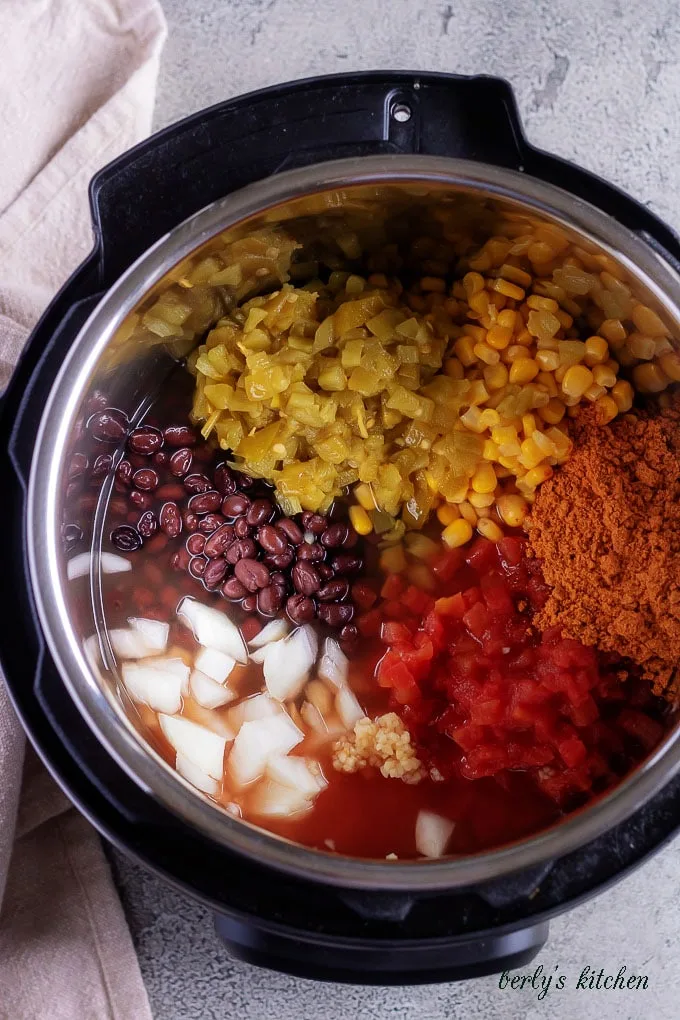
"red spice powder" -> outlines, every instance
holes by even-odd
[[[677,394],[670,406],[660,410],[631,413],[599,428],[585,414],[573,423],[574,450],[565,465],[539,489],[528,526],[531,552],[542,561],[543,575],[554,591],[535,620],[540,629],[558,625],[563,633],[602,650],[615,652],[638,663],[657,692],[673,697],[679,690],[678,665],[680,658],[680,398]]]

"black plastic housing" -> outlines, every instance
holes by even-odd
[[[339,158],[386,153],[420,153],[469,159],[521,170],[587,199],[647,239],[669,261],[680,264],[680,242],[673,232],[644,207],[596,176],[530,146],[523,135],[511,88],[500,79],[405,72],[379,72],[334,76],[291,83],[225,102],[171,126],[120,157],[93,178],[90,194],[95,237],[94,250],[57,295],[35,328],[0,406],[0,531],[4,538],[4,626],[0,634],[0,656],[13,701],[31,740],[63,789],[109,840],[216,910],[218,929],[237,954],[253,962],[308,977],[385,984],[451,980],[499,971],[528,962],[546,941],[547,919],[604,888],[645,859],[676,831],[680,818],[680,779],[671,783],[631,819],[588,846],[544,868],[478,887],[438,895],[358,893],[282,876],[211,843],[173,817],[126,775],[91,733],[69,697],[44,642],[35,612],[26,557],[25,492],[41,411],[68,348],[96,302],[134,260],[174,226],[209,203],[253,181],[285,169]]]

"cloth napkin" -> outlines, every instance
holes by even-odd
[[[93,246],[86,187],[94,172],[149,133],[160,54],[167,29],[157,0],[0,0],[0,343],[0,387],[5,385],[29,332],[50,299]],[[0,1020],[147,1020],[151,1015],[136,956],[99,838],[57,787],[25,740],[0,676]]]

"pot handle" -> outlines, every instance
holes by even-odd
[[[180,222],[212,202],[252,182],[294,167],[354,156],[405,153],[452,156],[517,168],[522,166],[526,146],[510,85],[498,78],[410,72],[372,72],[328,76],[289,83],[231,99],[168,127],[115,160],[93,178],[89,191],[103,284],[110,285],[137,257]]]

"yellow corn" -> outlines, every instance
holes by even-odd
[[[597,410],[598,419],[602,424],[606,424],[613,420],[618,415],[618,406],[613,398],[605,395],[601,397],[594,403]]]
[[[598,336],[592,336],[585,341],[585,355],[584,360],[587,365],[591,367],[595,365],[603,363],[607,361],[609,357],[609,348],[606,340]]]
[[[527,300],[526,304],[530,309],[539,310],[543,310],[555,313],[560,309],[557,301],[551,298],[543,297],[536,295],[531,295]]]
[[[541,349],[536,352],[534,358],[541,371],[549,372],[554,371],[559,367],[559,352],[548,349]]]
[[[593,378],[596,385],[601,386],[606,388],[610,388],[614,386],[617,380],[617,374],[606,364],[595,364],[592,369]]]
[[[509,380],[511,384],[517,384],[521,385],[531,382],[538,374],[540,370],[536,361],[526,356],[512,362],[509,371]]]
[[[502,529],[490,518],[479,518],[477,525],[477,529],[480,535],[489,540],[495,542],[499,542],[504,537]]]
[[[495,490],[497,482],[496,476],[492,465],[487,461],[483,461],[477,468],[471,480],[471,487],[475,493],[491,493]]]
[[[473,352],[478,359],[488,365],[496,365],[500,360],[500,355],[498,351],[483,343],[478,343],[473,347]]]
[[[624,413],[630,410],[632,406],[634,397],[634,392],[630,383],[626,380],[618,380],[612,388],[610,395],[615,402],[617,406],[619,413]]]
[[[551,466],[547,464],[541,464],[526,472],[523,481],[531,490],[537,487],[552,476],[553,470]]]
[[[467,520],[461,519],[457,519],[443,529],[442,536],[442,540],[451,548],[457,548],[467,543],[472,538],[473,530],[471,523]]]
[[[680,381],[680,354],[674,351],[663,354],[659,359],[659,364],[664,373],[674,382]]]
[[[565,406],[559,399],[551,398],[545,406],[538,409],[538,414],[540,418],[548,424],[555,425],[561,421],[565,413]]]
[[[498,271],[500,277],[519,285],[525,289],[532,284],[532,278],[530,274],[513,265],[504,263]]]
[[[479,493],[471,490],[468,494],[468,502],[475,510],[478,517],[481,510],[489,509],[494,503],[494,495],[492,492],[486,493]]]
[[[476,359],[474,352],[474,341],[468,336],[463,334],[454,344],[454,351],[460,363],[465,367],[470,367],[475,363]]]
[[[352,505],[349,510],[349,515],[350,521],[355,531],[360,535],[364,536],[370,534],[374,528],[370,517],[366,510],[361,505]]]
[[[496,279],[493,284],[493,290],[505,296],[518,301],[522,301],[525,296],[525,291],[517,285],[503,279]]]
[[[634,305],[631,314],[631,318],[638,330],[642,333],[652,336],[658,336],[667,335],[667,330],[663,322],[657,314],[650,308],[640,303]]]
[[[502,389],[508,382],[509,375],[507,367],[503,364],[499,364],[486,366],[483,371],[484,382],[489,390],[493,391]]]
[[[525,438],[529,438],[537,428],[535,415],[528,413],[522,416],[522,428]]]
[[[656,393],[666,389],[670,381],[668,377],[658,363],[654,362],[646,362],[635,366],[632,373],[634,383],[639,390],[644,393]]]
[[[452,504],[445,503],[437,508],[436,515],[439,522],[445,527],[446,527],[461,517],[457,507]]]
[[[361,507],[368,511],[376,509],[376,504],[371,487],[365,483],[361,483],[356,485],[353,491],[354,496]]]
[[[512,337],[512,328],[504,325],[498,324],[490,328],[486,334],[486,343],[495,350],[504,350],[509,344]]]
[[[471,504],[467,501],[462,501],[459,505],[459,510],[462,518],[475,527],[477,520],[477,515],[475,510]]]
[[[496,506],[499,514],[503,522],[510,527],[521,527],[525,519],[528,512],[528,503],[522,496],[518,495],[508,494],[499,497],[496,502]]]
[[[569,367],[565,373],[562,382],[562,390],[567,397],[580,398],[593,383],[593,374],[586,366],[577,364]]]

